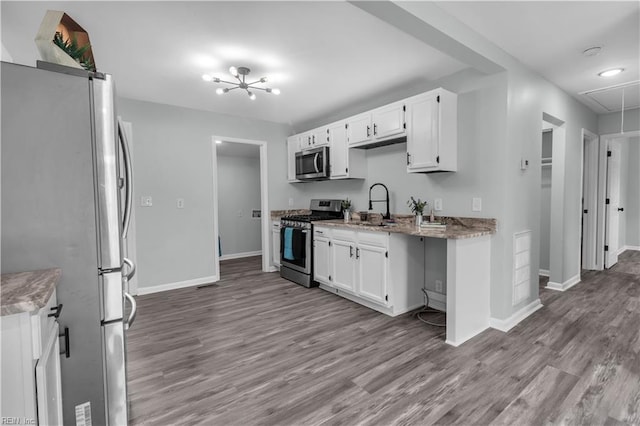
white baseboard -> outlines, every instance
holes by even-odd
[[[635,246],[625,245],[622,249],[622,251],[618,253],[621,253],[627,250],[640,251],[640,246]]]
[[[539,272],[539,276],[549,277],[550,275],[550,271],[545,269],[540,269]]]
[[[446,295],[428,290],[427,291],[429,298],[429,307],[445,312],[446,312]]]
[[[502,320],[503,319],[491,318],[489,319],[489,323],[490,327],[496,329],[500,331],[507,332],[514,327],[523,320],[532,314],[539,309],[543,307],[539,299],[536,300],[527,305],[516,312],[506,319]]]
[[[239,253],[224,255],[219,257],[220,261],[249,257],[261,255],[263,251],[259,250],[258,251],[248,252]]]
[[[205,277],[183,281],[152,286],[138,286],[137,293],[138,295],[142,295],[155,293],[165,291],[207,284],[214,282],[219,281],[219,276],[214,276]]]
[[[578,274],[563,283],[558,283],[549,281],[546,286],[545,288],[546,288],[559,291],[565,291],[577,284],[581,281],[580,278],[580,274]]]

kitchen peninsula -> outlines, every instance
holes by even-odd
[[[395,222],[379,225],[371,222],[330,220],[314,223],[314,276],[321,288],[342,296],[388,315],[396,316],[423,306],[423,287],[433,270],[434,258],[443,259],[446,254],[446,265],[435,265],[445,270],[446,300],[446,343],[457,346],[489,327],[490,307],[490,271],[491,237],[496,231],[496,220],[475,218],[437,218],[448,225],[443,229],[418,228],[410,216],[395,216]],[[432,258],[434,242],[437,250],[446,251]],[[439,242],[433,239],[446,240],[446,245]]]

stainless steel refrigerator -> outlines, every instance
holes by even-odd
[[[65,424],[76,424],[76,407],[81,407],[85,414],[88,401],[93,425],[126,425],[128,420],[126,369],[126,331],[135,318],[135,300],[125,292],[127,281],[135,271],[134,265],[123,256],[123,239],[126,235],[132,207],[132,176],[125,133],[116,116],[114,82],[110,75],[39,62],[36,68],[2,62],[1,70],[1,268],[3,273],[58,267],[62,268],[62,278],[57,290],[58,302],[64,305],[58,320],[62,329],[69,327],[69,356],[61,356],[63,414]],[[125,300],[132,306],[125,309]]]

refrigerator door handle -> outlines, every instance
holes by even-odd
[[[132,179],[132,166],[129,145],[122,121],[118,118],[118,133],[123,153],[123,159],[125,167],[126,182],[125,193],[126,200],[125,201],[125,209],[123,221],[122,239],[126,239],[131,219],[133,198],[132,197],[133,184]]]
[[[137,303],[133,297],[129,293],[125,292],[124,291],[124,295],[126,299],[130,302],[131,306],[131,311],[129,315],[129,317],[125,323],[124,327],[126,331],[127,330],[130,329],[133,324],[134,323],[137,312]]]
[[[125,257],[124,259],[123,257],[123,262],[128,265],[129,269],[129,271],[127,275],[126,276],[127,281],[130,281],[133,276],[135,275],[136,271],[136,267],[133,261]]]

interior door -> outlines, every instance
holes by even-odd
[[[582,228],[582,268],[592,270],[597,269],[597,246],[596,242],[597,226],[597,206],[598,200],[597,196],[598,178],[598,137],[590,138],[586,137],[584,141],[583,188],[583,205]]]
[[[607,192],[605,210],[606,217],[605,232],[605,245],[607,249],[605,253],[605,268],[609,268],[616,264],[618,260],[619,240],[619,223],[620,189],[621,145],[619,140],[611,140],[608,145],[607,162],[607,183],[606,188]]]

